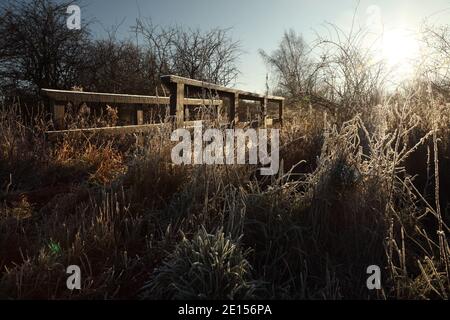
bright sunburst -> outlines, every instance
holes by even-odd
[[[381,54],[388,67],[392,72],[395,80],[402,80],[413,77],[414,72],[414,68],[420,56],[420,49],[419,42],[416,35],[412,32],[407,31],[403,29],[394,29],[396,30],[385,31],[382,37]]]

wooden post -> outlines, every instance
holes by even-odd
[[[282,126],[283,122],[283,112],[284,104],[284,100],[280,100],[279,103],[279,118],[280,126]]]
[[[268,104],[268,100],[266,96],[262,101],[261,99],[262,118],[263,126],[266,127],[267,111]]]
[[[144,119],[143,110],[138,107],[138,109],[136,111],[136,123],[137,125],[141,125],[144,124]]]
[[[237,93],[233,93],[235,94],[230,95],[230,108],[228,116],[229,123],[232,127],[233,126],[239,121],[238,116],[236,112],[239,106],[239,94]]]
[[[53,119],[54,125],[56,129],[63,129],[64,127],[65,106],[64,104],[58,103],[54,101],[52,103],[52,107]]]
[[[184,87],[185,87],[183,83],[173,83],[170,87],[171,92],[170,97],[170,115],[175,117],[175,122],[177,127],[182,127],[184,123]]]
[[[219,104],[219,106],[218,104],[216,108],[217,120],[217,121],[219,125],[222,121],[222,115],[223,109],[221,104]]]

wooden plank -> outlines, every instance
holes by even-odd
[[[261,103],[261,110],[262,122],[264,125],[265,128],[266,126],[267,111],[268,105],[268,100],[269,99],[265,98],[264,99]]]
[[[178,83],[190,86],[203,88],[224,93],[234,93],[237,91],[234,89],[228,88],[220,85],[192,79],[178,76],[174,75],[164,75],[160,77],[162,81],[167,84],[174,83]]]
[[[184,84],[180,83],[172,83],[170,86],[171,95],[170,96],[170,115],[175,118],[174,119],[177,127],[179,127],[183,125],[184,119],[184,103],[183,105],[184,97],[184,88],[185,88]]]
[[[202,106],[221,106],[223,103],[223,101],[219,99],[206,99],[188,98],[184,98],[184,105]]]
[[[141,133],[150,132],[156,128],[172,125],[169,123],[157,123],[155,124],[133,125],[108,127],[88,128],[76,129],[58,130],[48,131],[45,133],[48,140],[54,140],[58,137],[62,135],[69,134],[106,134],[115,135],[135,133]],[[197,121],[184,121],[183,128],[193,128]],[[223,127],[227,126],[227,123],[220,123],[219,125]],[[203,123],[207,125],[210,121],[203,120]]]
[[[137,119],[136,123],[137,125],[141,125],[144,124],[144,118],[143,111],[142,109],[138,109],[136,112],[136,121]]]
[[[139,95],[116,94],[110,93],[89,92],[73,91],[66,90],[46,89],[45,88],[41,90],[43,94],[55,101],[66,101],[89,102],[130,104],[149,104],[160,105],[158,104],[166,105],[170,104],[170,97],[163,97]],[[221,105],[223,101],[216,99],[204,99],[186,98],[183,103],[186,105]]]
[[[88,102],[111,103],[138,104],[168,104],[168,97],[161,97],[151,96],[135,95],[117,94],[109,93],[89,92],[73,91],[65,90],[45,89],[41,89],[42,93],[46,95],[52,99],[56,101],[79,101]]]
[[[284,100],[280,100],[282,101],[279,101],[279,122],[281,126],[283,123],[283,114],[284,104]]]
[[[64,127],[65,106],[65,105],[53,103],[52,106],[53,116],[53,120],[54,126],[56,129],[60,129]]]
[[[148,132],[156,128],[165,125],[163,124],[147,124],[143,125],[133,125],[123,126],[107,127],[91,128],[75,129],[61,130],[47,131],[46,134],[47,137],[50,141],[58,136],[66,134],[86,134],[91,133],[114,134],[123,134],[144,132]]]
[[[239,94],[237,93],[233,93],[235,94],[229,95],[230,99],[230,107],[228,115],[229,124],[230,123],[232,127],[233,126],[238,122],[237,111],[236,113],[238,106],[239,108]]]

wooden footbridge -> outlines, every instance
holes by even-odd
[[[47,89],[42,89],[42,94],[49,98],[51,106],[54,125],[56,130],[47,132],[51,136],[69,132],[90,132],[105,132],[113,134],[117,133],[144,132],[159,124],[144,124],[144,108],[158,105],[169,105],[171,122],[177,127],[182,127],[189,124],[185,119],[185,107],[190,106],[209,106],[220,108],[224,107],[224,101],[228,101],[227,118],[224,124],[233,127],[240,121],[237,115],[240,100],[247,100],[260,102],[261,119],[265,122],[261,125],[266,125],[268,102],[278,104],[278,118],[272,119],[274,123],[282,124],[284,97],[262,95],[260,94],[227,87],[215,84],[174,75],[161,76],[162,83],[170,90],[170,97],[151,96],[90,92]],[[88,103],[101,103],[131,107],[130,125],[109,127],[64,130],[64,124],[67,102],[75,104]]]

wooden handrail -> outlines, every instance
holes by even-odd
[[[139,95],[121,94],[110,93],[90,92],[79,91],[61,90],[42,88],[41,92],[48,97],[56,101],[74,101],[87,102],[110,103],[131,104],[168,105],[170,101],[169,97]],[[186,105],[213,105],[217,106],[222,104],[222,100],[214,99],[185,98],[184,103]]]

